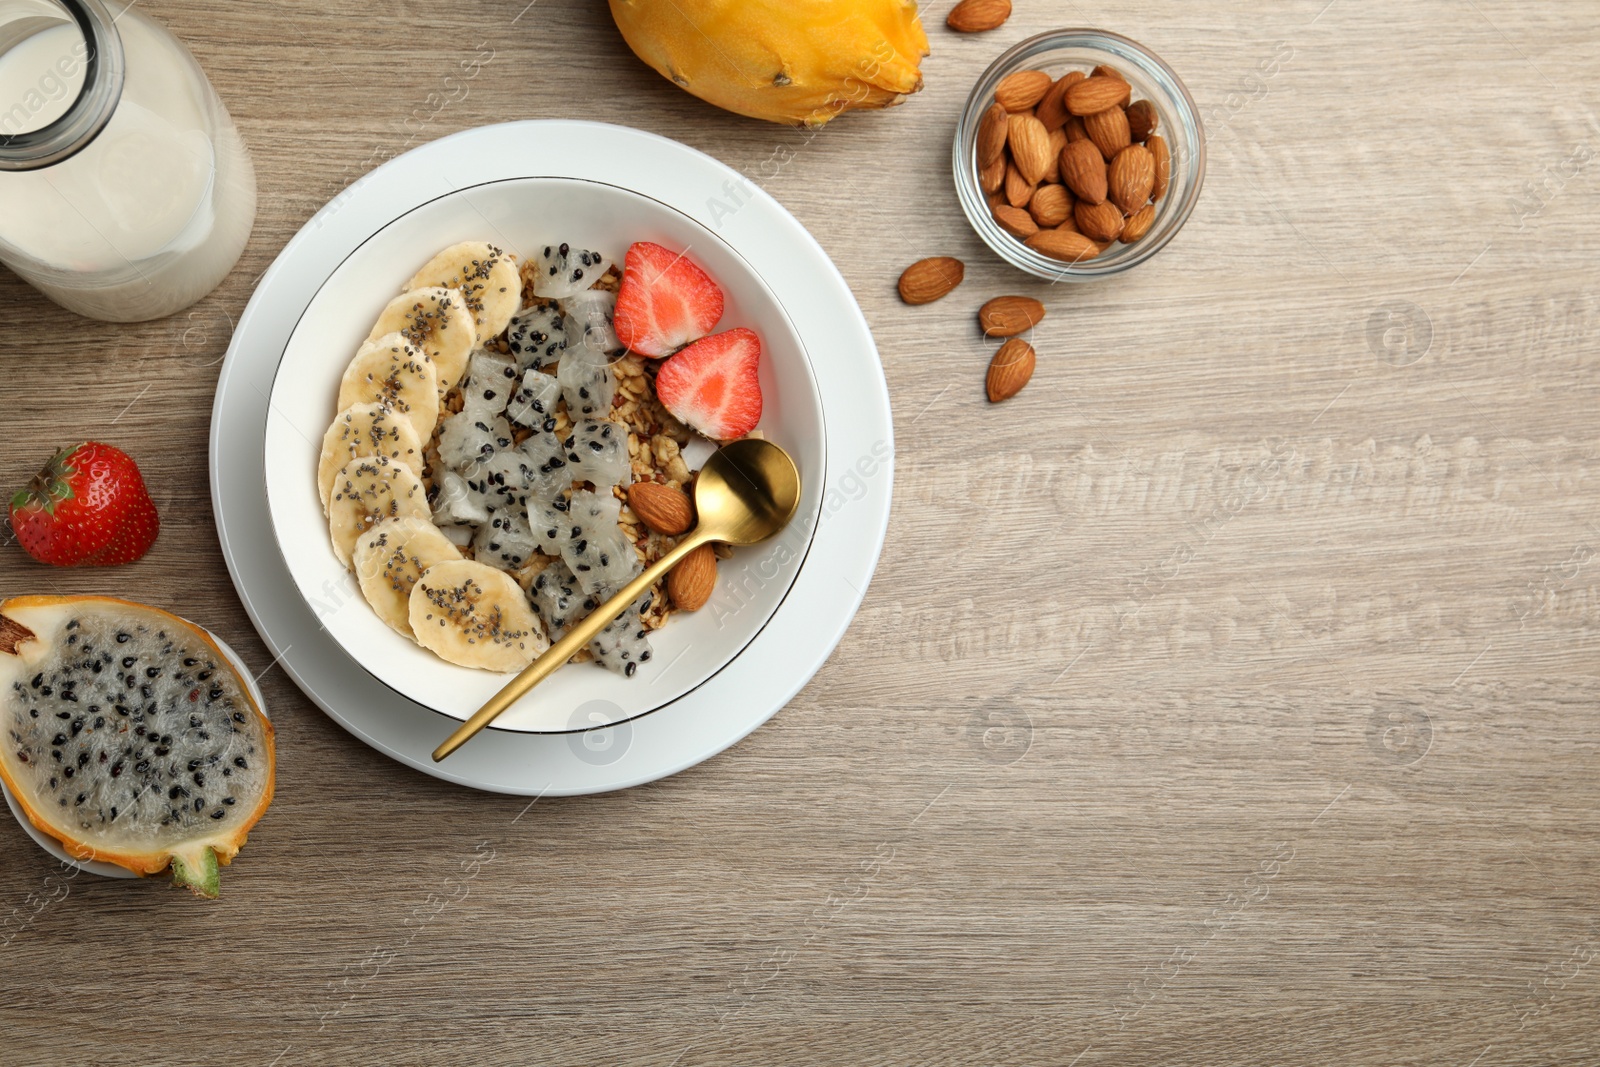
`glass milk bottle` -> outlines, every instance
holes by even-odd
[[[140,321],[167,316],[194,303],[218,285],[238,260],[253,225],[256,203],[255,171],[235,125],[193,57],[174,36],[130,6],[114,19],[100,0],[0,0],[0,261],[59,305],[86,316],[109,321]]]

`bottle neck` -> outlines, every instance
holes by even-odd
[[[6,54],[32,36],[73,23],[81,37],[71,54],[60,57],[63,63],[81,65],[84,76],[78,94],[66,111],[40,128],[9,132],[14,125],[25,125],[29,109],[28,98],[0,101],[0,171],[27,171],[50,167],[69,158],[90,144],[109,122],[120,100],[125,74],[124,54],[120,35],[102,0],[0,0],[0,65],[5,62]]]

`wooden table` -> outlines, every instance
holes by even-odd
[[[890,115],[850,115],[816,136],[718,113],[634,61],[596,0],[333,7],[305,0],[259,5],[150,0],[141,5],[189,42],[243,128],[260,172],[261,214],[242,264],[218,292],[177,318],[125,329],[83,322],[4,278],[5,374],[0,483],[18,486],[54,446],[91,436],[121,444],[141,460],[165,518],[157,548],[135,567],[52,572],[0,550],[3,592],[93,591],[136,596],[197,618],[234,643],[263,678],[280,735],[279,799],[209,905],[162,887],[76,878],[67,897],[10,926],[0,958],[0,1064],[322,1064],[1547,1064],[1600,1064],[1600,799],[1597,352],[1596,24],[1580,6],[1509,1],[1051,4],[1027,0],[1000,32],[957,39],[933,7],[926,90]],[[814,233],[848,278],[877,335],[897,417],[896,501],[884,557],[860,615],[830,663],[779,717],[729,752],[675,778],[615,795],[537,802],[470,792],[399,767],[331,724],[272,665],[236,600],[215,540],[205,456],[211,394],[231,327],[261,271],[318,206],[383,157],[465,127],[524,117],[586,117],[654,129],[754,173],[782,147],[793,158],[761,183]],[[946,160],[955,117],[976,74],[1009,43],[1061,23],[1102,26],[1141,38],[1182,73],[1208,118],[1211,152],[1204,197],[1184,233],[1142,270],[1095,286],[1050,288],[1002,267],[961,219]],[[1033,384],[1002,407],[984,401],[976,305],[1006,291],[1046,300]],[[31,908],[55,864],[0,819],[0,909]],[[900,268],[932,253],[965,259],[967,282],[942,303],[909,309],[893,296]],[[483,61],[466,97],[435,113],[427,97],[473,56]]]

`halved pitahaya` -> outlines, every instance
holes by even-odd
[[[436,494],[433,504],[433,521],[440,526],[458,524],[475,525],[488,521],[489,515],[485,498],[482,493],[474,490],[468,483],[465,477],[453,470],[446,469],[437,473],[435,478]]]
[[[154,608],[108,597],[16,597],[0,603],[0,777],[36,827],[60,841],[70,855],[113,863],[145,876],[171,868],[174,882],[208,898],[218,895],[219,865],[228,865],[272,800],[274,784],[274,734],[244,680],[208,634],[191,623]]]
[[[563,320],[569,351],[581,346],[594,355],[608,358],[621,351],[623,346],[613,326],[614,311],[616,304],[616,294],[605,290],[589,289],[566,297],[559,303],[565,315]]]
[[[511,429],[504,418],[481,416],[466,409],[441,421],[439,433],[438,450],[441,461],[449,467],[472,478],[474,468],[498,449],[512,447]]]
[[[638,605],[631,605],[601,631],[588,645],[599,664],[614,672],[631,678],[641,665],[651,659],[653,652],[647,637],[648,632],[643,626]]]
[[[462,387],[464,411],[473,413],[476,418],[483,419],[502,413],[516,388],[519,371],[515,362],[510,357],[480,349],[472,354],[467,377]]]
[[[572,434],[562,442],[566,455],[568,476],[574,481],[587,481],[600,488],[631,482],[631,465],[628,448],[628,428],[622,424],[605,419],[588,419],[574,423]]]
[[[479,527],[473,541],[474,559],[500,568],[513,570],[523,566],[536,549],[537,543],[524,512],[509,508],[492,513],[490,520]]]
[[[562,546],[570,536],[571,526],[568,501],[559,495],[551,499],[530,501],[528,509],[529,522],[539,550],[549,556],[560,556]]]
[[[564,314],[558,306],[545,305],[522,309],[513,317],[506,333],[506,340],[512,355],[521,368],[537,368],[552,364],[560,359],[568,344],[564,324]]]
[[[584,490],[574,491],[568,505],[568,536],[560,547],[560,554],[586,593],[596,593],[606,589],[619,589],[642,570],[636,550],[619,526],[620,502],[606,489],[603,494]]]
[[[505,413],[510,421],[531,429],[548,431],[555,430],[557,408],[561,395],[560,383],[556,377],[531,367],[523,375],[520,383],[511,398]]]
[[[534,264],[534,295],[551,299],[559,299],[589,288],[609,269],[613,261],[602,253],[574,247],[567,243],[542,246]]]
[[[560,363],[557,375],[570,417],[574,422],[584,417],[603,418],[609,416],[616,389],[616,380],[608,361],[584,348],[570,348]]]

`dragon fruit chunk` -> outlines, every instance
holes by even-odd
[[[584,348],[569,348],[558,368],[557,377],[568,409],[569,417],[575,422],[583,418],[604,418],[609,415],[616,390],[616,380],[608,361]]]
[[[512,318],[506,336],[510,352],[520,368],[539,368],[558,362],[568,344],[564,324],[564,314],[559,307],[539,306],[522,309]]]
[[[561,443],[566,455],[568,474],[573,481],[587,481],[599,488],[631,482],[631,463],[628,450],[628,429],[621,424],[605,419],[592,419],[574,423],[572,434]]]
[[[557,495],[554,499],[529,501],[528,517],[539,551],[551,556],[558,556],[570,533],[569,501]]]
[[[633,677],[640,665],[650,660],[653,653],[637,606],[630,606],[594,638],[588,646],[598,663],[610,670],[626,677]]]
[[[642,570],[636,550],[619,525],[620,503],[608,490],[603,495],[585,490],[573,491],[568,510],[568,536],[560,547],[560,554],[586,592],[597,593],[607,588],[618,589]]]
[[[589,288],[605,274],[612,264],[612,260],[602,253],[574,247],[567,242],[543,246],[535,260],[534,295],[550,299],[557,299],[569,296]]]
[[[499,426],[506,426],[505,438],[510,439],[509,426],[504,420],[464,410],[442,420],[439,432],[438,450],[441,461],[452,470],[466,473],[496,450],[502,436],[499,432]]]
[[[472,354],[466,380],[462,387],[464,410],[473,413],[478,419],[488,419],[505,411],[509,399],[516,388],[518,373],[515,363],[508,357],[496,353],[480,350]]]
[[[616,295],[605,290],[586,290],[563,299],[560,303],[564,316],[563,321],[569,351],[583,348],[590,357],[609,360],[623,348],[613,325]]]
[[[488,521],[489,515],[485,499],[481,493],[474,491],[462,475],[453,470],[447,469],[439,472],[436,481],[437,492],[433,507],[433,521],[439,526],[459,524],[473,526]]]
[[[537,543],[525,515],[510,508],[492,514],[490,520],[479,527],[473,541],[474,556],[477,561],[512,571],[523,566],[536,549]]]
[[[555,429],[557,404],[561,396],[560,383],[556,377],[530,367],[523,375],[520,383],[512,395],[506,410],[507,417],[513,422],[533,430],[551,431]]]

